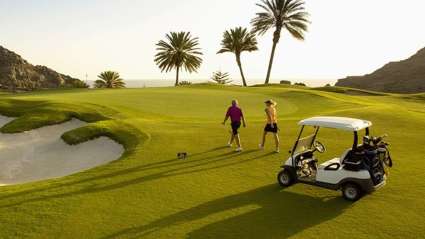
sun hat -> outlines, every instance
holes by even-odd
[[[274,100],[270,99],[264,102],[266,104],[277,105],[277,104]]]

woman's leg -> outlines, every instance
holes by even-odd
[[[281,151],[279,150],[280,140],[278,134],[279,133],[275,133],[274,135],[276,148],[276,152],[277,152]]]
[[[265,130],[263,133],[262,139],[262,143],[260,144],[260,148],[264,148],[266,141],[267,132]]]

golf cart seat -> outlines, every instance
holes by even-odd
[[[361,170],[365,156],[365,152],[363,150],[359,150],[353,151],[355,150],[349,150],[346,155],[343,159],[342,164],[344,165],[344,169],[351,171],[357,171]]]
[[[340,158],[335,158],[333,159],[328,161],[320,165],[319,168],[320,169],[327,171],[329,170],[334,171],[335,171],[341,168]]]

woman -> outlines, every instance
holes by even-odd
[[[276,149],[275,152],[278,153],[280,152],[279,146],[280,142],[278,134],[279,129],[277,123],[277,114],[276,107],[277,103],[272,100],[269,100],[265,102],[266,106],[265,112],[267,117],[267,123],[264,129],[263,137],[262,139],[262,143],[259,145],[260,149],[264,149],[267,134],[272,132],[274,136]]]

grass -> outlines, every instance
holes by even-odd
[[[0,113],[5,116],[13,117],[17,117],[17,119],[11,122],[0,129],[0,132],[5,133],[17,133],[34,129],[49,125],[59,124],[67,121],[74,117],[87,122],[94,122],[108,119],[109,118],[99,113],[97,109],[93,107],[89,107],[66,104],[50,103],[46,101],[25,101],[13,99],[2,99],[0,102]]]
[[[328,236],[335,238],[421,238],[424,232],[425,207],[424,154],[425,111],[423,101],[409,99],[399,95],[355,95],[342,92],[319,91],[301,87],[255,87],[245,88],[202,85],[185,87],[109,90],[44,91],[14,95],[0,94],[0,113],[19,118],[3,128],[1,132],[17,132],[64,121],[74,117],[91,122],[88,126],[65,133],[63,137],[68,143],[75,144],[103,135],[114,138],[126,147],[126,152],[121,159],[110,164],[60,179],[0,188],[0,238],[259,238],[321,238]],[[318,115],[329,115],[365,118],[374,122],[372,133],[376,135],[388,133],[395,167],[390,173],[388,185],[354,204],[343,201],[339,193],[309,186],[299,185],[283,190],[277,186],[275,177],[288,154],[273,155],[270,141],[265,152],[257,149],[264,122],[263,102],[269,98],[275,99],[278,103],[283,149],[289,150],[298,132],[297,122],[301,119]],[[225,109],[234,97],[240,101],[248,121],[248,128],[241,130],[245,151],[239,155],[224,147],[230,130],[220,125]],[[324,129],[319,137],[328,148],[327,154],[319,155],[321,161],[337,156],[352,144],[352,134]],[[184,161],[176,160],[176,152],[189,152],[189,158]]]
[[[348,88],[344,87],[328,86],[324,86],[326,87],[322,87],[312,88],[315,90],[329,92],[344,94],[352,95],[367,96],[381,96],[388,95],[388,94],[380,92],[364,90],[360,89]]]
[[[403,96],[404,98],[409,99],[420,101],[425,101],[425,93],[420,93],[422,94],[412,94]]]

